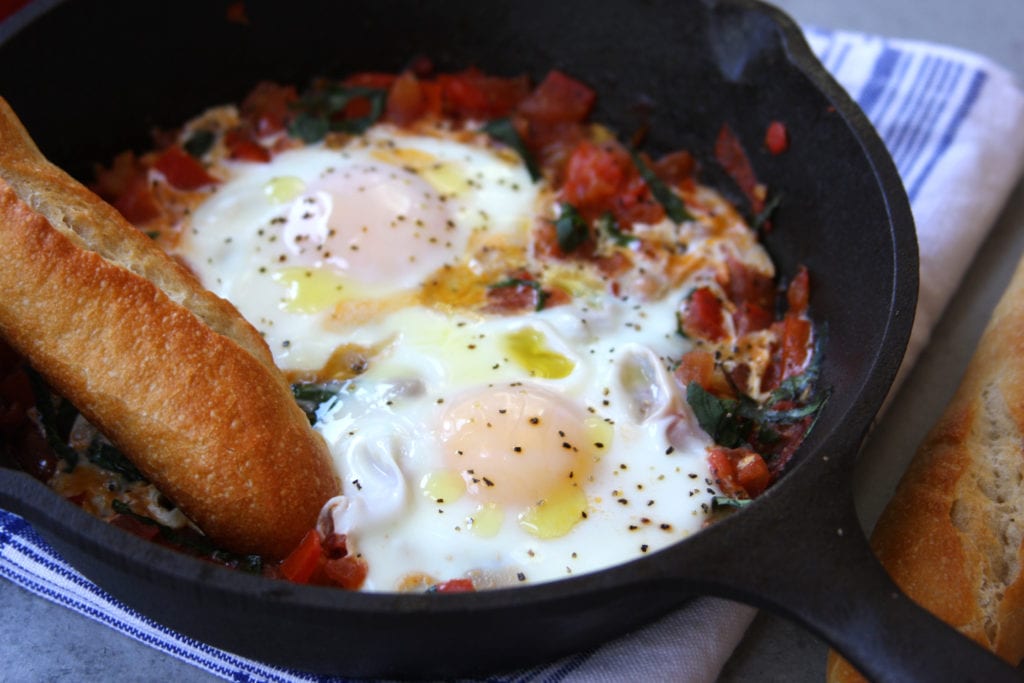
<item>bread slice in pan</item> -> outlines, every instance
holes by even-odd
[[[0,99],[0,320],[0,334],[133,461],[135,465],[215,541],[232,551],[282,557],[315,525],[322,504],[340,488],[324,440],[311,429],[260,335],[230,304],[205,290],[188,272],[95,195],[44,158],[6,102]]]
[[[993,313],[954,398],[922,444],[872,534],[872,548],[897,584],[915,601],[1013,665],[1024,659],[1024,422],[1024,264],[1023,260]],[[849,664],[831,652],[828,665],[828,680],[834,683],[862,680]]]

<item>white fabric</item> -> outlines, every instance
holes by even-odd
[[[1024,164],[1024,96],[1007,71],[978,56],[942,46],[838,32],[808,30],[808,40],[825,65],[862,106],[892,152],[911,199],[921,246],[921,296],[914,330],[903,373],[915,362],[938,318],[1021,172]],[[559,662],[498,678],[522,681],[578,681],[649,680],[714,681],[754,616],[754,609],[712,598],[701,598],[656,623],[591,652],[580,653]],[[75,610],[165,652],[228,680],[273,681],[333,680],[271,667],[226,653],[184,637],[154,623],[114,600],[63,562],[21,518],[0,509],[0,575],[37,594]]]

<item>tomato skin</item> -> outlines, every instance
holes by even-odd
[[[433,592],[442,593],[452,593],[475,592],[475,587],[471,579],[451,579],[435,586]]]
[[[801,266],[787,289],[787,301],[790,312],[801,314],[805,313],[809,304],[809,275],[806,267]]]
[[[807,364],[810,354],[811,322],[806,319],[791,312],[786,315],[783,322],[783,331],[781,353],[781,381],[802,373]]]
[[[754,214],[758,214],[764,209],[764,199],[757,179],[749,159],[738,138],[727,124],[723,124],[715,141],[714,155],[720,164],[737,185],[749,201]]]
[[[713,375],[715,367],[714,357],[710,352],[700,349],[693,349],[682,356],[674,375],[684,386],[694,381],[706,390],[711,391],[713,383]]]
[[[713,446],[708,448],[708,462],[711,473],[724,495],[744,499],[752,499],[761,494],[771,483],[773,476],[762,456],[748,448],[738,448],[732,449],[721,446]]]
[[[533,122],[547,124],[568,122],[573,123],[583,122],[589,115],[596,99],[596,93],[589,87],[557,70],[553,70],[548,73],[543,81],[519,104],[518,112]]]
[[[269,162],[271,158],[270,151],[251,138],[244,129],[237,128],[229,131],[225,134],[224,142],[228,149],[230,158],[236,160],[263,163]]]
[[[682,323],[683,329],[688,335],[711,341],[717,341],[725,337],[725,331],[723,323],[723,311],[721,301],[706,287],[700,287],[693,291],[686,306]]]
[[[445,111],[457,117],[486,119],[501,118],[509,115],[529,92],[529,80],[524,76],[520,77],[506,78],[485,75],[479,69],[471,68],[457,74],[443,74],[436,77],[440,87]]]
[[[161,211],[160,205],[153,193],[149,183],[145,176],[140,175],[131,180],[124,190],[112,204],[126,220],[136,225],[141,225],[159,216]]]
[[[356,590],[362,586],[368,573],[368,564],[362,557],[345,556],[344,557],[327,559],[323,564],[322,571],[322,580],[317,582],[337,586],[347,590]]]
[[[283,130],[291,116],[291,105],[299,99],[294,87],[281,85],[269,82],[261,82],[250,92],[240,105],[240,113],[243,119],[249,123],[258,136],[263,136],[275,133]]]
[[[217,179],[209,174],[197,160],[186,152],[180,146],[174,145],[163,151],[153,164],[153,168],[163,174],[169,184],[178,190],[193,191],[217,183]]]
[[[322,561],[322,547],[319,533],[314,529],[308,532],[293,551],[284,559],[279,568],[280,575],[290,581],[297,583],[307,583],[313,576]]]
[[[772,155],[778,155],[783,153],[788,150],[789,142],[788,132],[784,123],[779,121],[772,121],[767,128],[765,136],[765,146]]]

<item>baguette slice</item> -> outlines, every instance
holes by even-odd
[[[229,303],[204,290],[196,279],[111,207],[43,157],[6,102],[0,99],[0,324],[0,334],[134,462],[136,466],[216,542],[235,552],[282,557],[315,525],[322,504],[339,491],[339,483],[324,440],[311,429],[261,336]]]
[[[924,440],[872,534],[872,548],[895,582],[917,603],[1015,666],[1024,656],[1024,408],[1024,264],[1022,260],[993,314],[959,387],[943,415]],[[865,680],[844,660],[832,651],[827,667],[827,679],[833,683]]]

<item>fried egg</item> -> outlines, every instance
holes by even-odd
[[[705,459],[709,438],[700,430],[670,369],[690,343],[677,333],[676,310],[695,282],[713,281],[714,268],[696,268],[688,281],[645,299],[629,289],[613,295],[604,281],[576,265],[544,265],[544,279],[572,293],[570,302],[536,311],[493,313],[465,304],[473,285],[494,273],[494,262],[515,267],[530,259],[529,236],[538,219],[558,216],[550,187],[532,181],[521,159],[480,136],[442,130],[413,134],[381,124],[335,148],[317,144],[278,153],[266,164],[224,161],[218,171],[226,180],[189,217],[176,251],[210,290],[232,301],[263,334],[278,364],[293,378],[335,379],[338,395],[319,406],[315,427],[330,444],[344,491],[323,509],[321,526],[346,536],[349,550],[366,558],[369,570],[363,590],[415,590],[454,578],[471,578],[478,589],[554,579],[604,568],[663,548],[701,529],[717,490]],[[686,237],[690,255],[721,264],[723,231],[706,229],[714,214],[696,209]],[[764,269],[771,264],[748,229],[736,219],[733,255]],[[638,226],[653,234],[667,226]],[[645,275],[638,269],[631,282],[640,283]]]

